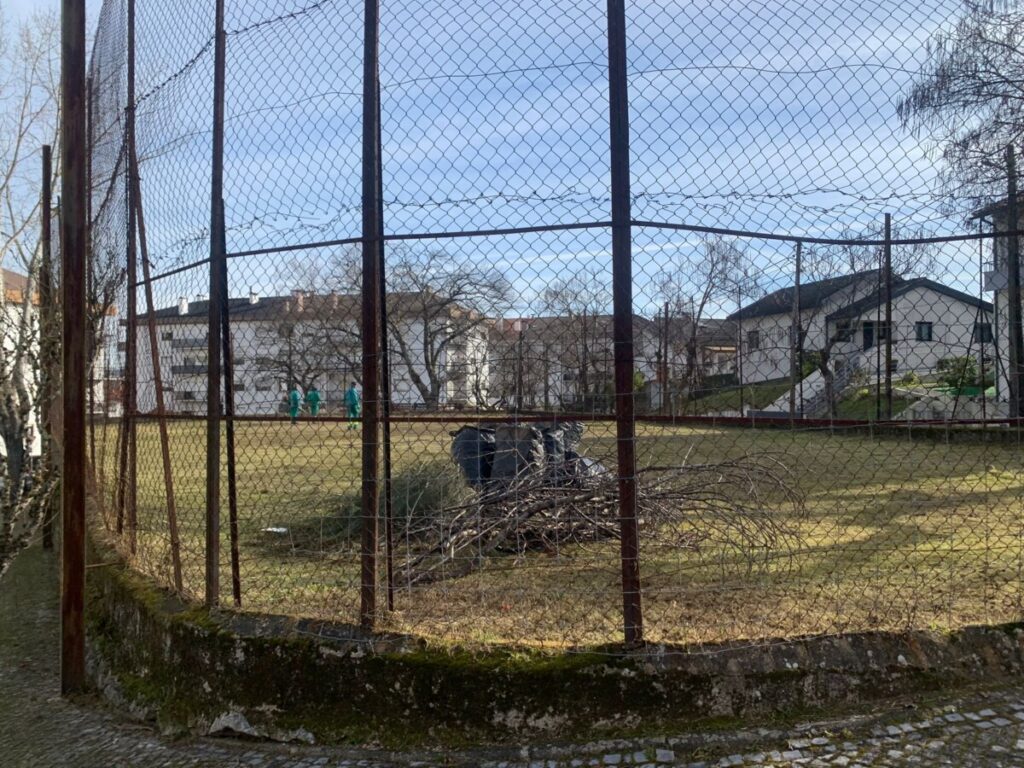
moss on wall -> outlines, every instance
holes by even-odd
[[[90,644],[127,699],[149,711],[168,730],[206,731],[218,715],[239,711],[261,733],[303,728],[324,743],[377,743],[387,747],[507,742],[529,737],[571,739],[654,734],[755,715],[773,716],[935,687],[965,679],[1021,673],[1021,627],[967,629],[954,635],[869,633],[842,638],[815,638],[784,644],[713,649],[710,653],[683,649],[645,648],[628,652],[618,647],[556,654],[517,650],[472,651],[430,647],[413,639],[363,635],[349,628],[347,640],[315,639],[299,632],[298,622],[278,617],[232,617],[181,603],[123,565],[115,564],[90,570],[87,621]],[[252,631],[236,631],[241,621]]]

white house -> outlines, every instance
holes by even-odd
[[[885,376],[887,338],[892,335],[892,375],[897,381],[910,373],[926,379],[939,373],[941,361],[968,356],[976,358],[979,368],[992,364],[997,356],[993,325],[994,307],[988,302],[927,278],[893,279],[891,302],[891,330],[885,320],[885,290],[878,285],[878,274],[874,271],[801,286],[800,316],[804,335],[801,354],[806,362],[826,355],[833,378],[834,397],[859,375],[869,382]],[[743,348],[742,372],[745,383],[787,379],[791,375],[793,308],[793,287],[776,292],[734,314],[741,323]],[[793,400],[798,412],[815,417],[828,411],[824,377],[817,368],[802,376]],[[776,411],[789,409],[789,391],[765,410]],[[788,311],[777,311],[788,303]]]
[[[737,375],[743,385],[790,378],[793,346],[795,286],[778,289],[729,315],[728,320],[739,325],[739,346],[736,357]],[[878,289],[878,271],[866,271],[823,280],[805,283],[800,286],[800,324],[803,335],[803,350],[808,351],[824,348],[828,340],[826,318],[831,314],[869,295]]]
[[[230,298],[229,309],[234,370],[235,412],[240,415],[268,415],[282,411],[290,388],[297,385],[303,393],[316,384],[327,409],[339,408],[350,381],[361,381],[360,298],[354,295],[295,293],[285,296]],[[487,322],[477,315],[425,293],[388,295],[391,402],[398,407],[473,407],[484,402],[487,395]],[[177,306],[159,309],[153,315],[165,404],[169,412],[206,413],[208,355],[207,336],[208,301],[181,299]],[[157,404],[148,315],[144,312],[137,318],[138,411],[153,412]]]

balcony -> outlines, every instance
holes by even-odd
[[[204,349],[207,347],[208,343],[206,338],[174,338],[171,343],[172,349]]]
[[[184,365],[175,365],[171,366],[171,373],[174,375],[203,375],[207,373],[208,367],[204,364],[186,364]]]

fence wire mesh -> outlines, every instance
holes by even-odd
[[[217,239],[215,131],[218,17],[211,3],[104,1],[91,62],[92,273],[98,344],[91,452],[101,511],[98,522],[134,566],[189,599],[206,600],[213,558],[221,607],[366,625],[366,589],[377,591],[370,617],[375,628],[472,646],[598,647],[641,635],[672,649],[872,629],[958,626],[1020,619],[1024,562],[1020,435],[1021,324],[1015,154],[1020,124],[1013,75],[1024,67],[1019,3],[870,0],[628,3],[555,0],[382,3],[379,22],[379,91],[366,87],[364,4],[355,0],[224,2],[223,249]],[[366,307],[381,323],[380,471],[366,469],[363,409],[377,398],[364,388]],[[380,174],[383,298],[378,308],[365,281],[364,248],[379,248],[364,218],[368,178]],[[631,278],[625,283],[612,225],[629,229]],[[628,581],[631,526],[639,532],[639,586]],[[208,495],[208,452],[220,468],[220,502]],[[379,99],[380,134],[367,129],[367,93]],[[221,254],[228,274],[225,295],[210,294]],[[614,186],[614,161],[627,162],[629,189]],[[379,510],[366,502],[367,480],[380,482]],[[628,89],[628,118],[616,105],[614,85]],[[617,81],[616,45],[625,43],[625,77]],[[210,376],[211,348],[231,372]],[[366,140],[380,152],[379,168],[365,161]],[[614,301],[624,284],[632,306]]]

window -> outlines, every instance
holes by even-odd
[[[898,359],[892,359],[889,363],[889,372],[894,373],[898,371]]]
[[[844,342],[853,340],[854,336],[854,328],[851,321],[840,321],[837,323],[836,334],[836,341]]]
[[[890,332],[889,324],[884,321],[878,324],[878,341],[881,342],[885,341],[889,338]]]
[[[749,350],[756,350],[760,349],[760,332],[756,330],[748,331],[747,336],[747,345]]]
[[[246,386],[237,382],[236,382],[234,386],[234,390],[236,393],[241,392],[245,392],[246,390]]]
[[[261,382],[257,382],[256,387],[256,392],[269,392],[274,391],[274,382],[263,381]]]
[[[169,341],[173,340],[173,331],[165,331],[161,333],[161,340],[165,341]]]
[[[916,341],[927,342],[933,341],[933,322],[915,322],[915,335]]]
[[[991,343],[993,340],[992,327],[990,322],[976,322],[974,325],[973,341],[980,343]]]

